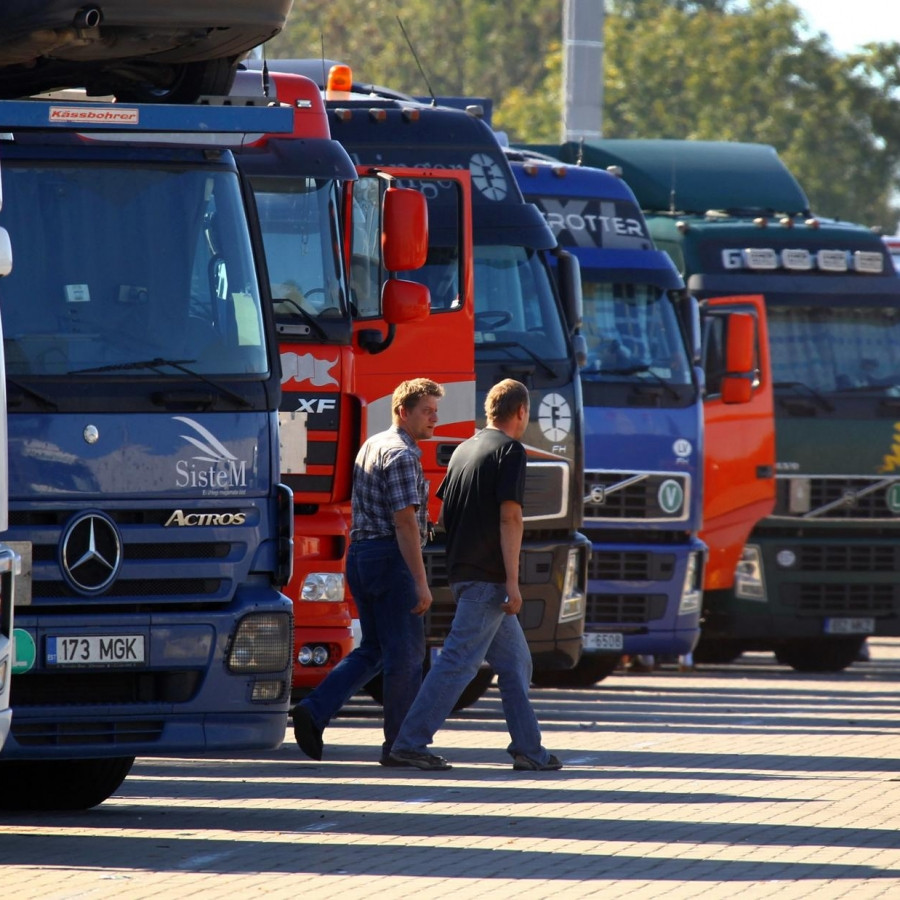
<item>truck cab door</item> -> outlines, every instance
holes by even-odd
[[[702,363],[706,379],[704,410],[705,429],[703,526],[700,535],[710,549],[704,581],[704,590],[718,590],[732,587],[745,544],[754,526],[773,511],[775,499],[775,438],[773,394],[764,300],[762,296],[716,297],[704,301],[702,311]]]
[[[423,445],[423,468],[439,479],[455,446],[474,433],[475,407],[474,314],[470,176],[468,171],[362,166],[345,206],[347,263],[354,320],[355,392],[362,406],[361,440],[391,425],[391,394],[402,380],[424,376],[444,385],[435,438]],[[402,199],[393,192],[419,190],[426,197],[427,225],[402,213]],[[423,265],[413,269],[407,267],[427,227]],[[419,307],[421,286],[426,286],[430,301],[425,315]],[[403,259],[404,271],[391,270],[392,259]],[[400,216],[391,207],[400,199]]]

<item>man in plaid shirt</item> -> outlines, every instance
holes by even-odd
[[[347,580],[359,613],[362,641],[311,694],[292,710],[295,737],[301,750],[312,759],[322,759],[322,731],[347,700],[376,675],[383,672],[384,742],[380,761],[382,765],[394,765],[388,754],[421,683],[425,648],[423,615],[433,602],[421,553],[427,537],[427,506],[429,486],[422,471],[418,441],[431,438],[438,420],[438,404],[444,392],[442,386],[425,377],[401,382],[392,395],[392,426],[365,441],[355,460],[352,495],[351,542],[346,561]]]

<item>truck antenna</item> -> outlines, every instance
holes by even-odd
[[[323,90],[327,89],[328,83],[326,68],[324,44],[324,32],[320,32],[320,55],[322,66],[322,84]]]
[[[671,214],[675,214],[676,210],[676,164],[674,158],[672,161],[672,170],[670,184],[670,206],[669,210]]]
[[[425,83],[432,102],[431,106],[436,106],[437,102],[436,97],[429,81],[413,45],[409,37],[401,19],[398,14],[397,20],[402,33],[412,54],[418,68],[419,72]]]

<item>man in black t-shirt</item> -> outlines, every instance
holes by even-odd
[[[493,387],[485,400],[487,427],[455,449],[437,496],[443,501],[442,518],[448,537],[447,551],[450,586],[458,606],[441,653],[430,670],[395,739],[389,756],[395,763],[428,770],[450,769],[446,760],[426,750],[484,659],[496,673],[511,743],[507,748],[517,770],[557,770],[562,764],[542,746],[540,729],[528,696],[532,669],[530,652],[518,619],[522,598],[518,582],[519,556],[523,532],[522,512],[526,471],[526,453],[520,441],[529,422],[529,394],[522,383],[508,378]]]

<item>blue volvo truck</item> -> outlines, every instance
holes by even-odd
[[[11,729],[0,759],[0,804],[8,808],[81,809],[100,803],[120,785],[136,756],[197,754],[278,747],[283,739],[290,696],[292,611],[280,588],[291,576],[293,515],[290,491],[279,484],[278,427],[281,370],[259,236],[246,212],[253,198],[225,144],[249,134],[292,130],[291,109],[86,103],[62,100],[0,102],[0,152],[3,198],[0,225],[9,235],[16,263],[0,283],[9,412],[9,524],[0,536],[22,555],[23,573],[17,586]]]
[[[667,253],[655,249],[632,191],[622,179],[601,169],[568,165],[523,150],[506,151],[523,195],[541,210],[561,247],[579,258],[584,308],[582,332],[587,344],[587,360],[581,371],[585,432],[584,531],[592,542],[583,654],[575,670],[535,675],[538,683],[588,686],[610,674],[623,654],[677,655],[689,652],[699,639],[702,577],[706,548],[698,536],[702,520],[703,433],[702,374],[696,369],[690,299],[684,295],[684,284]]]

